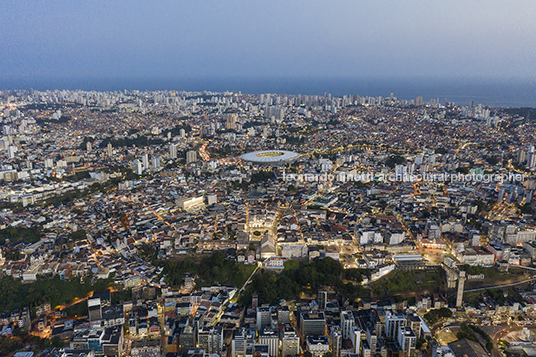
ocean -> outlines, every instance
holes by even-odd
[[[425,102],[431,99],[439,99],[441,103],[445,100],[461,105],[478,104],[495,107],[536,107],[536,79],[510,79],[506,80],[473,78],[449,79],[427,78],[288,78],[262,77],[196,78],[176,78],[163,77],[159,78],[4,78],[0,78],[0,90],[33,88],[38,90],[55,89],[77,89],[102,91],[125,90],[147,90],[224,91],[241,92],[245,94],[255,94],[268,93],[298,95],[323,95],[327,92],[333,96],[341,96],[346,94],[375,97],[379,96],[387,97],[392,93],[399,99],[410,100],[422,95]]]

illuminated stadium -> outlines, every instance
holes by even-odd
[[[266,150],[264,151],[257,151],[241,155],[241,159],[245,161],[268,165],[273,165],[284,164],[292,161],[300,157],[300,154],[291,151],[279,150]]]

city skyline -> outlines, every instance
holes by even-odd
[[[309,0],[259,2],[240,0],[190,2],[129,0],[78,2],[62,0],[0,1],[0,246],[0,356],[13,357],[427,357],[536,356],[536,82],[534,1],[360,1],[340,0],[332,3]]]
[[[361,96],[252,94],[231,92],[34,90],[0,90],[0,142],[0,336],[0,355],[17,357],[22,347],[36,357],[93,356],[204,357],[210,356],[245,357],[347,357],[386,355],[411,356],[499,356],[504,339],[533,352],[529,329],[519,338],[516,332],[535,323],[534,265],[536,261],[536,136],[535,109],[463,105],[435,99]]]

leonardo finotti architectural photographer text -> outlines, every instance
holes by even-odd
[[[355,174],[342,173],[336,174],[327,174],[329,173],[315,174],[310,173],[300,174],[288,173],[283,170],[282,177],[282,181],[307,182],[367,182],[371,181],[408,182],[479,182],[483,183],[502,182],[521,182],[525,180],[525,175],[515,173],[501,174],[473,174],[451,173],[434,173],[412,174],[402,175],[378,173],[371,172]]]

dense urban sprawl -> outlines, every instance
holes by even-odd
[[[464,106],[437,99],[398,100],[393,94],[387,97],[248,94],[224,92],[20,90],[0,92],[2,135],[0,139],[0,335],[0,354],[10,355],[17,351],[44,357],[83,356],[178,356],[277,357],[474,356],[536,353],[529,331],[536,317],[536,267],[536,207],[533,195],[536,189],[536,110],[525,108],[496,108],[473,104]]]

